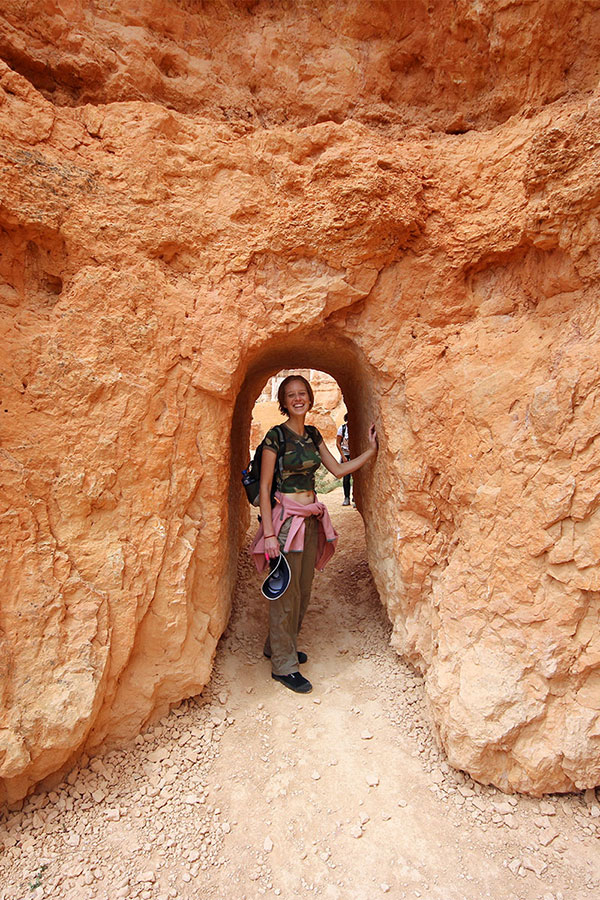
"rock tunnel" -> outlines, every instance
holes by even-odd
[[[572,0],[549,16],[549,5],[414,3],[412,19],[396,13],[396,3],[285,5],[276,16],[270,3],[220,3],[213,18],[166,0],[160,22],[151,3],[141,2],[125,23],[109,2],[72,21],[71,4],[56,3],[33,22],[21,5],[3,15],[0,72],[0,261],[2,425],[0,799],[17,799],[79,757],[130,741],[146,722],[207,684],[217,642],[227,622],[244,510],[237,476],[245,458],[252,403],[267,376],[282,366],[320,367],[337,378],[361,433],[374,417],[382,442],[377,464],[358,481],[370,566],[393,627],[393,645],[424,674],[431,718],[451,764],[504,790],[537,793],[589,788],[600,783],[600,360],[598,172],[599,153],[598,9]]]
[[[251,416],[255,401],[268,378],[283,368],[302,369],[318,369],[326,372],[334,378],[342,391],[346,405],[350,409],[354,431],[365,440],[370,423],[378,419],[377,394],[370,388],[373,376],[364,357],[357,346],[333,329],[326,328],[292,340],[275,341],[252,361],[237,398],[232,421],[231,442],[231,480],[228,506],[230,511],[231,533],[230,539],[232,568],[239,549],[239,528],[236,523],[241,523],[244,532],[248,519],[248,506],[244,496],[240,493],[238,472],[247,464]],[[368,506],[367,497],[371,480],[364,471],[361,478],[357,476],[357,496],[365,497],[365,511]],[[361,446],[358,438],[356,446]]]

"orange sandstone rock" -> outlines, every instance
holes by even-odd
[[[239,536],[246,517],[237,473],[246,457],[252,405],[269,376],[284,367],[320,368],[334,375],[343,390],[357,451],[371,419],[378,423],[381,454],[356,480],[374,576],[394,626],[393,645],[425,673],[432,714],[451,762],[482,781],[534,794],[592,787],[600,782],[600,385],[598,284],[600,121],[597,53],[599,10],[585,2],[409,4],[320,2],[279,8],[267,2],[233,2],[205,11],[188,2],[94,3],[94,11],[65,0],[3,4],[0,34],[0,298],[1,448],[0,767],[2,798],[16,799],[78,755],[128,740],[152,717],[206,685],[216,644],[227,622]]]

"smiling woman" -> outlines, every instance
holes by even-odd
[[[306,654],[297,650],[297,637],[309,602],[315,567],[321,570],[333,554],[338,536],[333,528],[325,505],[317,500],[315,492],[315,474],[321,463],[336,477],[342,477],[358,470],[377,454],[377,438],[374,424],[369,428],[369,449],[350,461],[339,463],[328,450],[318,429],[305,423],[306,416],[315,404],[311,384],[301,375],[290,375],[282,381],[278,391],[278,401],[281,414],[287,417],[281,425],[270,429],[265,438],[261,467],[260,488],[261,524],[250,549],[260,572],[269,563],[279,573],[278,558],[282,553],[289,567],[289,579],[280,581],[281,587],[270,600],[269,632],[264,649],[264,655],[271,659],[273,678],[295,692],[307,693],[312,690],[311,682],[299,673],[298,666],[307,660]],[[271,507],[271,491],[274,477],[276,481],[275,505]]]

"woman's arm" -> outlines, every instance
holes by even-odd
[[[375,426],[373,423],[369,430],[369,449],[364,452],[359,456],[342,463],[338,463],[327,448],[323,441],[318,447],[321,458],[323,464],[331,474],[338,478],[351,474],[358,470],[369,460],[376,456],[378,450],[378,446]]]
[[[265,551],[270,558],[278,557],[279,553],[279,541],[274,535],[272,517],[271,497],[270,496],[277,455],[272,449],[263,446],[259,492],[259,505],[265,540]]]

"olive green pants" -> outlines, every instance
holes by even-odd
[[[272,673],[278,675],[287,675],[298,671],[297,639],[310,598],[316,558],[318,533],[318,519],[314,516],[310,516],[305,521],[304,551],[285,553],[291,572],[290,584],[283,595],[276,600],[269,601],[269,634],[266,640],[264,650],[265,655],[271,657]],[[285,543],[290,525],[286,522],[282,528],[279,537],[281,548]]]

